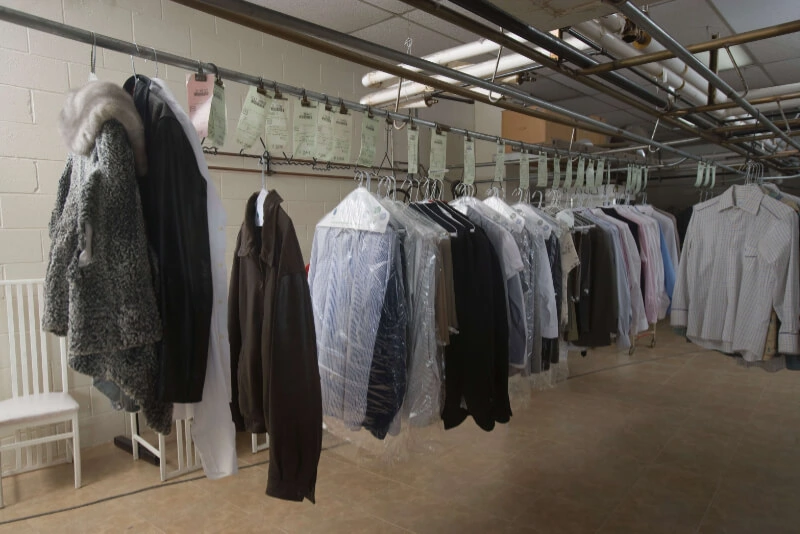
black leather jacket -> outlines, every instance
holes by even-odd
[[[164,402],[194,403],[201,401],[205,378],[213,297],[208,223],[206,182],[199,169],[193,150],[179,122],[166,102],[150,91],[150,79],[140,75],[127,80],[123,88],[133,96],[136,107],[144,123],[149,168],[146,176],[138,178],[148,240],[157,258],[158,271],[155,284],[163,327],[163,339],[159,351],[160,362],[159,391]]]

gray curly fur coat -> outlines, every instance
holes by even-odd
[[[43,316],[43,328],[60,336],[68,336],[70,366],[78,372],[114,382],[126,394],[140,405],[150,426],[158,432],[170,433],[172,418],[172,404],[160,402],[157,388],[160,366],[155,344],[161,339],[162,333],[153,280],[155,275],[150,257],[136,175],[146,172],[143,127],[131,97],[119,87],[108,82],[92,82],[69,95],[60,119],[60,131],[72,151],[61,178],[49,228],[52,241],[45,282],[46,299]]]

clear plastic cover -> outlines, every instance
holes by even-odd
[[[440,332],[436,306],[437,282],[443,269],[443,259],[440,253],[440,241],[448,238],[445,231],[411,210],[397,206],[387,206],[392,214],[407,231],[403,244],[407,269],[407,293],[409,301],[409,347],[408,380],[404,412],[412,426],[426,426],[439,421],[443,399],[443,351],[438,342],[442,337]],[[447,313],[446,309],[438,312]]]
[[[392,217],[385,234],[348,229],[318,226],[315,233],[309,277],[316,324],[325,424],[328,432],[357,446],[354,460],[367,461],[377,456],[382,462],[404,459],[410,452],[435,449],[437,440],[443,433],[440,413],[443,400],[443,348],[437,326],[437,281],[442,275],[441,241],[450,238],[444,230],[401,204],[383,200],[382,205]]]
[[[367,410],[367,400],[374,349],[394,262],[396,233],[390,228],[384,233],[318,226],[314,236],[309,274],[309,280],[315,323],[324,415],[340,418],[348,429],[361,429]]]

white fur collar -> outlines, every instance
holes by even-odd
[[[60,116],[59,129],[65,143],[72,152],[81,155],[88,155],[93,150],[96,138],[105,122],[114,119],[121,123],[126,132],[133,151],[137,175],[142,176],[147,173],[147,162],[144,129],[141,119],[134,104],[132,97],[121,88],[113,83],[104,81],[91,81],[84,86],[68,94]]]

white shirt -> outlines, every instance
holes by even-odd
[[[221,478],[239,472],[236,450],[236,433],[230,410],[231,392],[230,361],[230,348],[227,337],[227,271],[225,263],[226,239],[225,231],[226,214],[218,193],[210,176],[198,136],[190,120],[163,81],[153,78],[150,90],[160,95],[174,113],[192,146],[199,169],[207,183],[207,204],[213,295],[213,302],[207,366],[202,401],[192,404],[175,404],[174,419],[193,417],[192,435],[201,458],[206,476],[211,479]]]
[[[688,228],[677,275],[671,318],[672,326],[685,327],[690,340],[703,347],[728,353],[739,353],[748,361],[760,360],[763,354],[771,311],[775,310],[781,322],[778,343],[778,352],[792,354],[799,353],[798,332],[800,328],[800,268],[798,264],[798,216],[790,207],[763,194],[755,186],[733,186],[723,194],[706,202],[696,205]]]
[[[660,230],[658,223],[655,219],[649,217],[629,206],[617,206],[616,210],[624,217],[639,225],[640,235],[640,243],[642,247],[641,260],[643,264],[646,276],[644,281],[645,293],[645,307],[648,319],[652,324],[666,317],[666,312],[670,305],[670,301],[665,288],[665,276],[663,260],[661,253]]]

